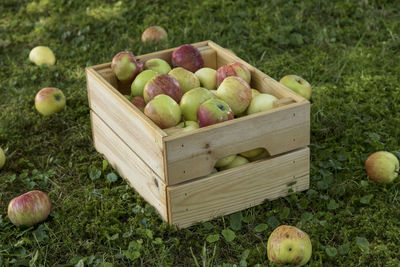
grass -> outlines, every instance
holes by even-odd
[[[0,6],[0,144],[7,154],[6,166],[0,171],[0,266],[193,266],[197,265],[230,266],[268,266],[266,243],[269,235],[277,225],[288,224],[300,227],[312,238],[313,253],[308,266],[399,266],[400,242],[400,181],[384,186],[368,182],[363,164],[367,156],[376,150],[388,150],[400,157],[400,62],[400,18],[396,1],[254,1],[106,1],[94,0],[30,1],[2,0]],[[161,221],[154,210],[120,178],[94,149],[92,143],[84,67],[110,61],[118,51],[129,49],[137,55],[208,39],[233,50],[237,55],[277,80],[289,73],[301,75],[313,85],[311,116],[311,185],[309,190],[257,206],[232,215],[222,217],[181,230],[170,227]],[[18,228],[12,225],[7,216],[7,204],[13,197],[33,189],[47,191],[53,202],[53,210],[48,220],[36,227]],[[33,102],[37,90],[49,86],[61,88],[67,97],[67,110],[50,117],[42,117],[35,110]],[[57,58],[56,66],[38,67],[28,61],[29,50],[38,45],[46,45],[52,48]],[[150,25],[160,25],[167,29],[169,40],[158,44],[141,44],[140,35]]]

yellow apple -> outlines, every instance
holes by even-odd
[[[369,179],[377,183],[390,183],[398,177],[399,171],[399,161],[395,155],[389,152],[385,151],[379,151],[370,155],[365,162],[365,166],[367,173]]]
[[[62,111],[65,108],[66,104],[66,98],[62,91],[60,89],[52,87],[47,87],[49,88],[44,88],[42,89],[36,94],[35,99],[35,106],[38,112],[43,115],[46,116]]]
[[[284,85],[288,88],[307,99],[308,100],[310,99],[312,90],[311,86],[306,80],[299,76],[295,75],[285,75],[280,81],[280,83]]]
[[[29,58],[32,62],[39,66],[42,65],[46,65],[50,66],[55,64],[56,59],[54,54],[50,48],[46,46],[37,46],[30,51]]]

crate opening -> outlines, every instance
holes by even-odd
[[[214,165],[213,171],[220,171],[240,166],[252,162],[265,159],[272,157],[271,156],[267,149],[266,149],[262,147],[258,147],[250,150],[243,151],[243,152],[222,157],[217,160]]]

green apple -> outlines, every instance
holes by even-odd
[[[265,149],[263,148],[256,148],[251,150],[250,150],[240,153],[240,155],[249,159],[250,158],[254,158],[261,154],[262,154]]]
[[[190,131],[196,129],[200,128],[199,127],[199,125],[197,121],[184,121],[180,123],[177,126],[183,130],[184,131]]]
[[[217,97],[224,101],[230,106],[233,111],[235,115],[237,115],[245,111],[249,105],[251,101],[252,97],[252,91],[250,87],[246,81],[239,77],[235,76],[230,76],[225,78],[219,86],[217,90]]]
[[[54,54],[50,48],[46,46],[37,46],[30,51],[29,58],[33,63],[40,66],[41,65],[46,65],[50,66],[55,64],[56,59]]]
[[[190,121],[197,121],[197,112],[200,105],[207,100],[215,97],[210,91],[204,88],[200,87],[198,87],[190,90],[183,95],[180,102],[180,106],[185,120]]]
[[[165,60],[158,58],[148,59],[144,64],[144,67],[147,69],[152,70],[159,74],[169,74],[167,73],[171,70],[171,66]]]
[[[215,90],[216,88],[216,70],[215,70],[211,68],[205,67],[196,71],[195,74],[198,78],[202,87],[206,88],[210,90]]]
[[[143,43],[144,42],[157,42],[165,39],[168,37],[167,33],[164,28],[163,28],[160,26],[150,26],[143,32],[141,38]]]
[[[179,83],[182,89],[183,94],[194,88],[196,88],[200,87],[200,82],[196,75],[193,73],[181,67],[177,67],[173,69],[167,74],[175,78]]]
[[[0,169],[5,165],[6,157],[4,152],[0,146]]]
[[[300,95],[308,100],[310,99],[312,90],[311,86],[306,80],[299,76],[295,75],[285,75],[280,81],[280,83],[284,85],[288,88]]]
[[[261,154],[258,155],[254,157],[250,157],[248,158],[250,162],[251,162],[267,158],[271,157],[270,156],[270,155],[268,151],[264,149]]]
[[[267,252],[268,258],[271,262],[283,264],[292,264],[297,266],[301,266],[306,264],[311,257],[312,251],[312,246],[311,241],[309,237],[306,233],[299,229],[295,227],[286,225],[281,225],[274,230],[269,237],[267,244]]]
[[[239,155],[237,155],[230,163],[220,168],[220,170],[225,170],[237,167],[249,163],[249,160],[246,158]]]
[[[230,120],[234,118],[234,115],[232,110],[227,103],[220,99],[215,98],[211,98],[203,102],[199,107],[197,111],[197,118],[200,127],[203,127]]]
[[[42,89],[36,94],[35,99],[35,106],[38,112],[43,115],[47,116],[61,111],[65,108],[66,104],[66,98],[62,91],[60,89],[52,87],[48,87],[50,88],[44,88]]]
[[[155,71],[151,70],[144,70],[136,76],[132,84],[131,85],[131,92],[132,96],[143,96],[143,89],[145,85],[149,80],[157,75],[157,74]]]
[[[365,162],[365,166],[367,173],[369,179],[377,183],[390,183],[394,181],[398,177],[399,171],[399,161],[397,157],[393,154],[389,152],[385,151],[379,151],[370,155]]]
[[[217,162],[216,162],[214,167],[219,168],[223,167],[229,164],[236,158],[236,154],[234,154],[232,155],[226,156],[217,160]]]
[[[252,89],[252,98],[256,97],[255,96],[260,94],[260,91],[256,90],[257,89]]]
[[[278,99],[274,96],[269,94],[265,94],[263,93],[257,95],[252,98],[250,104],[247,109],[247,114],[252,114],[272,109],[274,106],[274,102]]]
[[[181,118],[181,110],[179,106],[175,100],[169,96],[164,94],[159,94],[153,98],[150,102],[148,102],[144,109],[144,114],[150,118],[153,122],[163,129],[175,126],[180,122]]]

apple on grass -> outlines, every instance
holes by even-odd
[[[42,65],[46,65],[50,66],[55,64],[56,59],[54,54],[50,48],[46,46],[37,46],[30,51],[29,58],[33,63],[39,66]]]
[[[252,98],[252,91],[250,87],[246,81],[239,77],[235,76],[230,76],[226,78],[219,86],[216,93],[218,98],[222,99],[224,101],[230,106],[233,111],[235,115],[239,115],[246,110],[250,103]]]
[[[385,151],[379,151],[370,155],[365,162],[365,166],[367,173],[369,179],[377,183],[390,183],[394,181],[398,177],[399,173],[399,161],[397,157],[393,154],[389,152]]]
[[[180,106],[185,120],[190,121],[197,121],[197,112],[200,105],[207,100],[215,97],[210,91],[204,88],[200,87],[198,87],[190,90],[183,95],[180,102]]]
[[[47,87],[49,88],[44,88],[42,89],[36,94],[35,99],[35,107],[39,113],[45,116],[51,115],[58,112],[62,111],[65,107],[66,105],[66,98],[62,91],[60,89],[52,87]]]
[[[312,246],[311,241],[309,237],[306,233],[299,229],[293,226],[285,225],[281,225],[274,230],[271,234],[268,239],[267,246],[267,252],[268,258],[271,262],[283,264],[291,264],[299,266],[305,265],[311,257],[312,251]]]
[[[215,98],[211,98],[202,103],[199,107],[197,113],[197,117],[200,127],[203,127],[221,122],[233,119],[234,115],[232,110],[227,103],[222,100]]]
[[[278,100],[275,96],[268,94],[260,93],[252,98],[250,103],[247,109],[247,114],[252,114],[260,112],[269,110],[273,108],[274,108],[274,103],[277,99]]]
[[[185,44],[180,46],[173,51],[171,56],[171,60],[173,67],[181,67],[194,73],[198,70],[204,67],[204,62],[201,54],[199,50],[195,47],[189,44]]]
[[[200,87],[200,82],[196,75],[193,73],[181,67],[177,67],[173,69],[167,74],[175,78],[179,83],[182,89],[182,94],[184,94],[190,90],[191,89]]]
[[[35,190],[34,191],[30,191],[20,196],[13,199],[9,202],[8,209],[8,216],[12,223],[17,226],[21,225],[30,227],[47,219],[51,211],[51,203],[50,199],[47,194],[41,191]]]
[[[176,125],[180,122],[181,118],[181,110],[179,106],[175,100],[169,96],[164,94],[160,94],[155,96],[151,101],[147,103],[144,109],[144,114],[147,116],[156,124],[162,129],[168,128]]]
[[[167,33],[163,27],[159,26],[150,26],[143,32],[141,38],[142,42],[155,42],[163,40],[167,38]]]
[[[225,170],[233,168],[244,165],[250,162],[249,161],[247,158],[246,158],[239,155],[235,155],[237,156],[228,164],[224,166],[219,168],[221,170]]]
[[[282,78],[281,77],[280,83],[284,85],[288,88],[300,95],[308,100],[310,99],[312,90],[311,86],[306,80],[299,76],[295,75],[287,75]]]
[[[171,72],[171,66],[165,60],[158,58],[148,59],[144,64],[144,67],[149,70],[153,70],[155,72],[159,74],[167,74],[170,70]]]
[[[137,61],[133,53],[129,51],[123,51],[118,53],[114,56],[112,60],[111,67],[118,80],[124,83],[130,83],[135,79],[136,75],[140,72],[141,68],[138,65]]]
[[[0,146],[0,169],[4,167],[2,166],[4,166],[6,161],[6,157],[4,152]]]
[[[218,87],[223,81],[226,77],[232,76],[236,76],[241,78],[247,82],[249,84],[250,84],[251,78],[251,74],[247,67],[241,63],[239,62],[235,62],[225,65],[224,65],[218,68],[216,72],[216,86]]]
[[[175,100],[178,104],[180,102],[182,95],[182,91],[181,87],[179,83],[176,79],[171,76],[167,74],[159,74],[148,81],[145,85],[143,91],[143,95],[144,99],[147,103],[156,96],[160,94],[164,94],[169,96]]]
[[[201,86],[209,90],[215,90],[216,88],[216,70],[215,70],[211,68],[205,67],[198,70],[194,73],[198,78],[200,82]]]
[[[143,90],[145,85],[149,80],[157,75],[157,74],[155,71],[151,70],[144,70],[144,71],[138,74],[131,85],[131,92],[132,96],[143,96]]]

